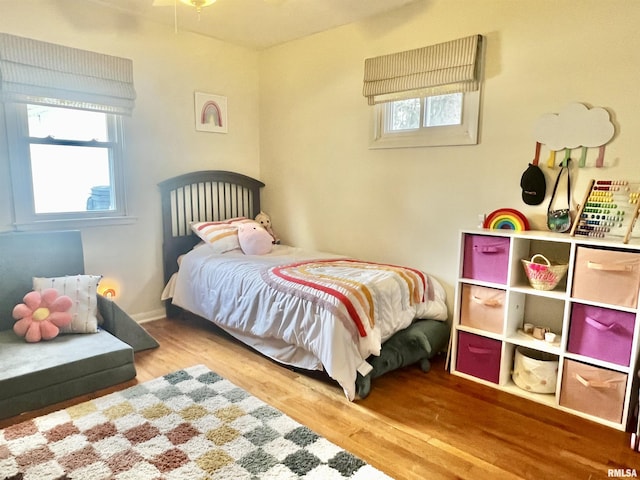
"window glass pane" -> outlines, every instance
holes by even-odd
[[[51,213],[80,212],[90,210],[114,210],[110,170],[109,150],[105,148],[32,144],[30,148],[35,214]]]
[[[392,102],[391,101],[390,109],[391,119],[390,117],[389,127],[391,131],[405,130],[412,129],[416,129],[420,127],[420,99],[416,98]]]
[[[104,113],[46,106],[34,105],[27,105],[28,129],[30,137],[45,138],[49,136],[57,139],[80,140],[88,141],[93,140],[108,141],[107,117]]]
[[[427,127],[431,127],[451,125],[460,125],[462,122],[462,113],[463,93],[453,93],[444,95],[432,96],[426,98],[426,103],[424,125]]]

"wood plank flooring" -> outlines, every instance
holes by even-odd
[[[396,479],[577,479],[604,479],[616,474],[608,469],[636,469],[624,473],[640,475],[640,454],[628,448],[629,434],[450,375],[444,369],[444,357],[437,358],[431,372],[425,374],[416,366],[402,369],[375,380],[371,394],[364,400],[349,403],[338,386],[319,377],[302,374],[283,367],[249,350],[220,332],[203,319],[164,319],[146,323],[144,327],[160,342],[160,348],[136,354],[137,379],[133,381],[18,417],[0,421],[1,428],[25,419],[77,403],[196,364],[203,364]]]

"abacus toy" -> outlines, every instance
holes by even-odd
[[[611,236],[621,236],[625,244],[629,242],[640,208],[640,182],[631,182],[623,180],[591,180],[587,193],[579,209],[571,230],[571,235],[581,235],[590,237],[603,238]]]

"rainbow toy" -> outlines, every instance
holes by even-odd
[[[507,208],[503,208],[491,212],[486,218],[483,224],[483,228],[494,229],[492,230],[504,229],[518,231],[522,231],[529,230],[530,227],[527,218],[520,212],[514,209]]]

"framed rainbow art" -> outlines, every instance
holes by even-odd
[[[195,92],[194,96],[195,116],[195,125],[197,131],[220,133],[228,133],[227,116],[227,98],[224,96],[210,94],[199,92]]]
[[[522,213],[517,210],[508,208],[501,208],[490,213],[486,218],[483,224],[484,228],[496,230],[502,229],[518,231],[524,231],[530,229],[529,223],[526,217]]]

